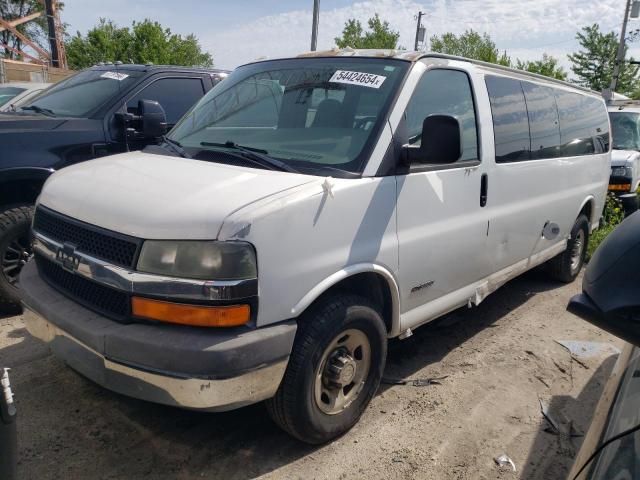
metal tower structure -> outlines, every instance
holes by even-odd
[[[35,51],[36,56],[26,52],[22,49],[16,49],[5,43],[0,42],[0,48],[4,48],[11,51],[24,58],[28,59],[32,62],[65,69],[68,68],[63,38],[63,28],[59,14],[59,9],[57,0],[40,0],[44,7],[44,11],[36,12],[26,16],[11,20],[11,21],[0,18],[0,31],[7,30],[20,39],[24,46],[29,47]],[[48,29],[48,34],[49,44],[51,52],[48,52],[17,29],[18,26],[34,20],[43,16],[46,16]]]

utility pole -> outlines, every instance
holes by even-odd
[[[417,23],[415,40],[414,49],[416,52],[418,49],[418,45],[420,41],[424,41],[425,33],[425,29],[421,24],[421,19],[423,15],[426,15],[424,13],[420,11],[417,16]]]
[[[626,46],[626,31],[629,14],[631,8],[632,0],[626,0],[625,11],[616,58],[614,66],[614,69],[610,85],[610,89],[612,97],[617,87],[621,67],[624,61]]]
[[[317,47],[317,40],[318,30],[319,16],[320,0],[314,0],[313,17],[312,29],[311,44],[311,51],[316,51]]]

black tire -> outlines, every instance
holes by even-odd
[[[387,332],[381,315],[371,302],[359,296],[344,294],[338,294],[318,301],[300,318],[293,348],[285,374],[275,397],[267,401],[268,412],[277,425],[297,439],[310,444],[320,444],[331,440],[347,432],[359,419],[378,389],[383,373],[386,360],[387,346]],[[327,348],[341,335],[348,331],[358,331],[357,335],[365,334],[370,346],[370,365],[360,391],[355,398],[338,413],[327,414],[321,410],[316,399],[316,376],[325,357]]]
[[[553,258],[549,263],[549,272],[553,279],[557,280],[564,283],[571,283],[578,275],[584,263],[589,241],[589,222],[586,216],[581,214],[577,219],[571,231],[571,236],[567,243],[567,249],[561,254]],[[579,252],[576,251],[579,247]]]
[[[30,229],[33,210],[32,206],[23,205],[7,207],[0,212],[0,310],[15,310],[20,308],[20,297],[17,280],[17,276],[31,253]]]

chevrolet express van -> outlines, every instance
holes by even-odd
[[[612,149],[612,166],[609,190],[619,195],[634,193],[640,188],[640,102],[628,99],[611,100],[608,107],[611,122],[613,142]]]
[[[207,94],[174,128],[163,145],[87,162],[55,173],[47,181],[37,203],[33,227],[35,255],[21,273],[27,329],[76,371],[111,390],[142,399],[191,409],[222,411],[265,400],[275,423],[306,443],[322,443],[342,434],[355,424],[380,386],[390,337],[407,338],[415,328],[463,305],[473,306],[510,279],[546,261],[553,277],[568,283],[580,272],[590,233],[597,227],[606,196],[610,167],[609,119],[604,101],[596,93],[528,73],[444,55],[350,50],[306,54],[296,58],[255,62],[239,68]]]

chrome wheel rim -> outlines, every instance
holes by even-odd
[[[585,237],[584,230],[580,229],[575,238],[572,246],[571,257],[571,268],[574,273],[580,266],[582,259],[583,252],[585,244]]]
[[[18,284],[19,273],[30,258],[32,254],[30,243],[27,234],[16,237],[11,240],[2,253],[2,258],[0,264],[2,274],[9,284],[16,288]]]
[[[339,414],[348,408],[359,396],[362,392],[367,379],[371,363],[371,348],[369,340],[365,333],[356,329],[348,329],[336,336],[329,344],[323,353],[315,374],[314,395],[317,407],[324,413],[330,415]]]

